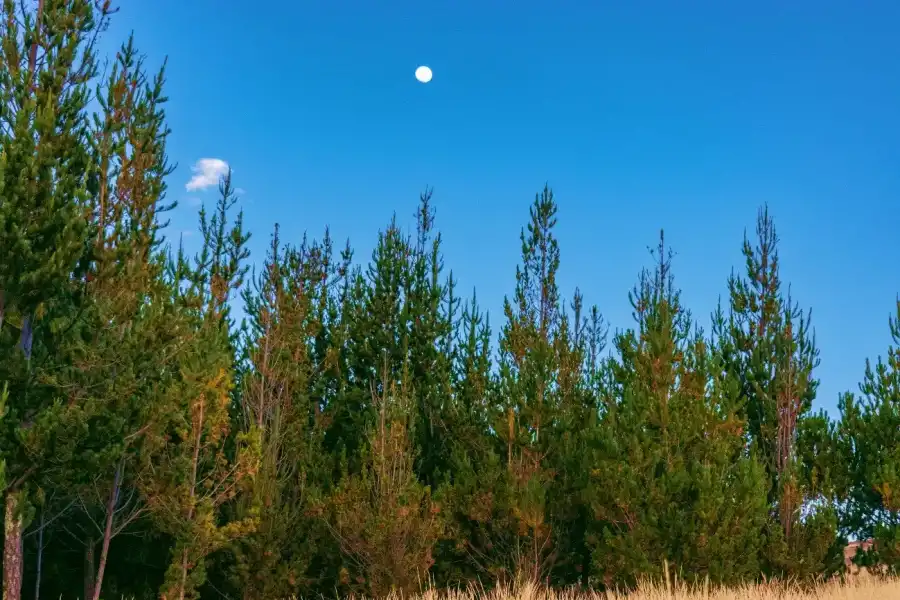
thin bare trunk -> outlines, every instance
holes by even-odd
[[[110,543],[113,533],[113,524],[121,480],[123,463],[121,460],[117,467],[113,483],[111,487],[106,507],[106,517],[99,564],[96,577],[94,583],[92,600],[99,600],[103,581]]]
[[[199,415],[197,422],[197,430],[192,460],[191,485],[189,499],[190,497],[189,507],[186,514],[188,524],[193,520],[198,466],[200,453],[205,412],[205,405],[204,400],[201,400]],[[188,548],[184,548],[182,552],[181,569],[181,579],[178,599],[184,600],[186,591],[186,584],[188,568]]]
[[[84,566],[84,598],[93,598],[94,592],[95,557],[95,544],[93,539],[89,537],[84,540],[85,545]]]
[[[3,600],[20,600],[21,592],[23,568],[23,523],[21,511],[22,491],[11,491],[7,493],[5,508],[5,518],[4,529],[5,533],[3,569]]]
[[[187,576],[188,562],[188,550],[184,549],[182,552],[182,568],[180,585],[179,594],[179,600],[184,600],[185,596],[186,580]]]
[[[44,544],[43,541],[45,521],[45,512],[42,508],[40,519],[40,527],[38,534],[36,565],[35,596],[35,600],[39,600],[40,596],[40,589],[42,574],[42,557]]]
[[[507,467],[511,472],[513,468],[513,447],[515,431],[515,420],[513,408],[508,408],[507,413],[508,428],[507,453]]]

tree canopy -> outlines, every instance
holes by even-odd
[[[679,294],[677,262],[663,235],[630,294],[634,322],[611,335],[601,307],[587,306],[580,290],[561,290],[557,274],[566,254],[557,233],[557,199],[547,184],[522,211],[521,256],[500,314],[489,320],[475,291],[462,293],[445,264],[431,189],[420,196],[414,232],[388,221],[368,261],[355,261],[350,243],[337,251],[327,228],[320,239],[285,240],[276,224],[265,256],[253,257],[230,173],[221,179],[217,204],[198,213],[202,245],[193,257],[167,233],[168,135],[164,64],[152,71],[129,38],[101,79],[94,42],[114,15],[108,1],[44,0],[33,7],[14,0],[0,0],[0,479],[4,492],[3,595],[9,600],[22,597],[269,598],[323,594],[414,592],[428,586],[495,585],[521,579],[553,586],[628,587],[673,565],[684,577],[728,584],[775,577],[811,579],[841,571],[846,536],[874,536],[875,547],[857,558],[900,568],[900,307],[889,323],[895,346],[862,370],[859,393],[842,396],[838,418],[812,412],[819,364],[812,319],[783,280],[774,218],[763,205],[753,235],[744,235],[742,270],[722,277],[725,299],[709,320],[692,314]]]

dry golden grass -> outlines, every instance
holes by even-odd
[[[522,585],[513,589],[497,590],[485,593],[471,592],[427,592],[416,600],[626,600],[706,600],[900,600],[900,580],[879,579],[871,576],[861,576],[846,582],[835,581],[821,584],[811,589],[803,590],[795,586],[780,584],[770,584],[729,589],[717,589],[691,588],[682,585],[658,586],[646,585],[631,594],[601,593],[589,593],[543,590],[531,585]],[[391,600],[402,600],[398,597]]]

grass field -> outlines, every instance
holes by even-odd
[[[498,590],[482,594],[475,592],[428,592],[416,600],[625,600],[722,600],[900,600],[900,579],[888,580],[865,576],[854,579],[847,583],[833,582],[821,584],[814,589],[804,590],[792,586],[775,584],[752,586],[734,589],[689,589],[685,586],[645,586],[630,594],[565,592],[546,591],[527,585],[514,589]]]

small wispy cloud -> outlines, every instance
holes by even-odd
[[[229,167],[228,163],[221,159],[215,158],[202,158],[191,168],[193,175],[185,187],[187,191],[200,191],[218,185],[220,178],[228,173]]]

